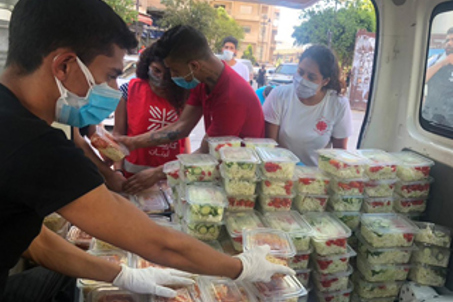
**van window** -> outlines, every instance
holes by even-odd
[[[420,123],[424,129],[433,133],[451,138],[453,138],[453,4],[451,3],[444,3],[436,7],[431,17],[429,41],[426,63],[426,70],[420,112]]]
[[[275,73],[289,75],[294,75],[297,71],[298,65],[296,64],[286,65],[288,64],[283,64],[276,68]]]

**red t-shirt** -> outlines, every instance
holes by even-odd
[[[187,104],[194,106],[202,106],[206,132],[208,136],[212,137],[225,136],[232,136],[258,138],[264,137],[264,118],[262,108],[256,94],[248,82],[247,82],[224,62],[225,67],[216,85],[211,93],[207,95],[206,85],[202,83],[192,90]]]

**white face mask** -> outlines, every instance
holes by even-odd
[[[223,59],[226,61],[231,61],[234,57],[234,52],[233,52],[229,50],[223,50]]]
[[[319,87],[319,84],[316,84],[305,79],[298,74],[296,74],[295,73],[293,82],[296,93],[297,96],[302,99],[307,99],[316,95],[317,91]]]

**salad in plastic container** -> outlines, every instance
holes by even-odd
[[[220,152],[222,161],[223,175],[224,177],[232,179],[245,179],[250,178],[254,180],[257,169],[257,167],[260,162],[259,158],[255,151],[251,149],[238,147],[224,147]]]
[[[364,202],[362,206],[362,211],[365,213],[389,213],[393,212],[394,198],[390,196],[391,197],[370,197],[366,196]]]
[[[243,242],[244,250],[247,251],[259,246],[268,245],[270,246],[271,250],[269,254],[272,256],[280,258],[288,258],[293,257],[296,253],[295,248],[289,235],[283,231],[265,228],[258,229],[251,229],[243,230]]]
[[[253,210],[255,206],[256,200],[257,195],[229,195],[227,196],[228,204],[228,211],[240,211]]]
[[[419,284],[427,286],[442,287],[445,285],[448,270],[445,268],[438,267],[421,264],[415,264],[411,269],[409,275],[409,279]]]
[[[399,162],[397,158],[390,154],[382,150],[372,149],[367,149],[363,150],[356,150],[360,155],[368,159],[371,163],[366,166],[365,174],[372,180],[387,179],[393,179],[397,177],[397,166]]]
[[[101,126],[97,125],[96,128],[95,133],[90,137],[91,145],[95,148],[104,156],[110,159],[115,162],[119,162],[120,161],[130,154],[126,146],[122,144],[117,142],[113,136]]]
[[[441,247],[420,243],[416,243],[418,250],[414,251],[412,258],[412,262],[429,265],[447,268],[448,267],[451,250],[448,248]]]
[[[363,195],[355,196],[346,196],[335,194],[329,198],[329,204],[331,208],[335,211],[344,212],[359,212],[362,206],[363,200],[364,202],[364,197]]]
[[[396,299],[397,301],[398,296],[382,298],[373,298],[369,299],[367,298],[363,298],[354,293],[352,296],[352,298],[351,302],[394,302]]]
[[[257,148],[256,150],[262,162],[261,169],[263,176],[268,178],[285,179],[293,179],[296,164],[300,161],[291,151],[281,148]]]
[[[349,262],[350,258],[357,255],[355,251],[349,246],[347,246],[347,253],[343,254],[339,254],[326,256],[321,256],[316,254],[312,254],[312,258],[314,265],[316,271],[322,274],[329,274],[346,271],[348,270]]]
[[[225,147],[241,147],[242,140],[240,138],[232,136],[227,136],[225,137],[209,137],[207,140],[209,147],[209,153],[217,159],[220,159],[220,150]]]
[[[181,154],[177,156],[181,164],[180,173],[184,181],[188,183],[195,182],[207,182],[216,180],[218,176],[218,169],[217,171],[218,162],[215,158],[210,155],[206,154]]]
[[[223,302],[242,301],[241,298],[242,296],[240,291],[236,284],[231,280],[226,278],[202,277],[200,277],[200,285],[202,300],[206,302]]]
[[[222,227],[222,223],[199,222],[185,222],[183,225],[183,230],[189,235],[197,239],[202,240],[218,240]]]
[[[399,263],[404,264],[409,263],[412,253],[418,249],[414,246],[405,247],[387,248],[376,248],[371,246],[362,236],[359,231],[355,234],[358,239],[358,251],[359,255],[369,263],[374,265],[385,264],[392,264]]]
[[[313,270],[312,275],[312,279],[318,291],[322,292],[326,292],[339,291],[348,289],[348,284],[349,278],[353,271],[352,267],[348,265],[348,270],[344,272],[340,272],[332,274],[322,274]]]
[[[418,229],[416,225],[403,215],[397,214],[363,214],[361,217],[361,234],[372,247],[407,247],[412,245],[415,236],[418,232]]]
[[[347,226],[352,230],[357,230],[360,224],[360,212],[342,212],[332,211],[331,209],[332,214],[333,214]]]
[[[91,243],[92,237],[92,236],[84,232],[75,226],[72,226],[69,231],[66,238],[69,242],[82,249],[87,250],[89,249]]]
[[[400,196],[396,196],[394,204],[394,210],[399,213],[422,213],[426,210],[427,202],[427,197],[417,198],[405,198]]]
[[[312,229],[304,219],[300,215],[300,214],[294,211],[290,211],[288,212],[269,212],[264,215],[264,222],[268,227],[286,232],[288,233],[295,247],[297,252],[301,252],[309,250],[310,246],[310,236],[312,233]]]
[[[372,282],[402,281],[406,280],[410,269],[413,266],[410,264],[381,264],[375,265],[369,263],[359,255],[357,258],[357,268],[367,281]]]
[[[429,177],[430,171],[435,162],[429,159],[410,151],[403,151],[401,152],[392,153],[399,161],[397,169],[397,176],[403,181],[415,181],[425,179]]]
[[[416,242],[424,243],[438,246],[443,247],[449,248],[451,244],[452,234],[450,229],[433,223],[423,222],[415,222],[415,223],[419,229],[419,231],[416,236],[415,239]]]
[[[263,176],[260,183],[260,190],[262,194],[267,195],[289,196],[293,195],[293,193],[294,181],[290,179],[280,179],[268,178],[264,176]]]
[[[302,269],[300,270],[296,270],[296,277],[299,281],[304,287],[308,287],[309,286],[311,271],[311,269]]]
[[[353,289],[353,285],[350,281],[346,289],[337,291],[333,291],[325,292],[316,291],[316,295],[319,302],[350,302],[351,297]]]
[[[332,175],[342,179],[351,179],[364,178],[365,174],[365,168],[370,162],[369,160],[362,156],[358,154],[354,153],[341,149],[323,149],[316,151],[319,155],[318,161],[318,165],[320,169],[331,174]]]
[[[297,254],[293,257],[289,258],[288,266],[293,269],[300,270],[309,268],[308,267],[310,255],[312,253],[313,249],[310,247],[311,248],[306,251],[302,252],[297,252]]]
[[[231,179],[223,177],[223,185],[227,194],[230,195],[254,195],[256,190],[257,182],[258,184],[258,179]]]
[[[162,213],[169,209],[169,205],[168,205],[164,196],[161,191],[149,191],[141,193],[137,196],[137,205],[139,209],[148,214],[153,214]]]
[[[209,222],[218,223],[223,220],[224,209],[227,207],[228,203],[226,199],[226,195],[222,188],[212,185],[202,185],[198,186],[187,186],[186,191],[186,196],[188,204],[185,217],[187,221],[194,222]]]
[[[366,281],[363,275],[359,271],[355,271],[353,275],[352,279],[355,285],[355,292],[361,297],[370,299],[374,298],[378,298],[393,297],[398,296],[400,290],[404,282],[399,281],[379,282],[370,282]]]
[[[120,249],[111,244],[101,240],[93,237],[90,244],[90,250],[117,250]]]
[[[306,194],[323,195],[327,194],[330,182],[330,177],[319,169],[315,167],[300,166],[296,166],[295,175],[297,179],[297,183],[296,187],[297,193],[302,194]]]
[[[268,138],[244,138],[244,144],[246,148],[250,148],[254,150],[258,147],[265,148],[275,148],[278,144],[275,140]]]
[[[360,196],[358,195],[363,195],[365,187],[365,184],[370,180],[367,178],[345,179],[341,179],[334,177],[333,177],[330,184],[332,191],[338,194],[339,195],[344,195],[348,196],[355,195]]]
[[[98,288],[111,288],[111,284],[105,282],[97,281],[86,279],[77,279],[76,283],[76,287],[77,287],[79,291],[80,301],[88,301],[88,295],[94,290]]]
[[[343,254],[347,253],[347,238],[351,236],[351,230],[333,215],[329,213],[319,213],[311,212],[313,213],[308,213],[303,216],[307,221],[309,225],[313,228],[312,243],[317,253],[323,256],[335,254]]]
[[[298,211],[303,214],[303,213],[310,212],[324,212],[328,203],[329,195],[319,195],[303,194],[299,194],[295,197],[294,202],[295,206]]]
[[[294,196],[293,195],[289,196],[276,196],[260,194],[258,199],[261,207],[264,212],[281,211],[290,211],[293,201]]]
[[[193,298],[191,291],[189,287],[184,287],[175,289],[177,296],[173,298],[168,298],[157,296],[156,295],[152,301],[153,302],[196,302],[196,299]]]
[[[431,183],[433,182],[433,178],[429,178],[427,179],[410,182],[404,182],[400,181],[396,183],[395,190],[398,194],[405,198],[415,198],[426,197],[429,195]]]
[[[393,196],[397,179],[389,179],[387,180],[379,180],[369,181],[365,183],[365,194],[370,197],[380,197]]]
[[[288,275],[283,277],[274,278],[269,282],[256,282],[252,284],[251,288],[255,294],[260,300],[264,302],[281,301],[293,301],[294,298],[296,302],[298,297],[302,297],[307,295],[307,291],[297,279],[293,276]]]
[[[66,219],[65,219],[57,213],[53,213],[45,217],[43,222],[45,226],[51,230],[56,233],[59,233],[62,229],[66,228],[68,223]]]
[[[241,252],[243,248],[243,230],[250,229],[264,228],[265,226],[262,221],[261,216],[257,211],[249,211],[245,212],[230,212],[226,214],[225,221],[226,227],[229,234],[232,240],[233,246],[236,251]]]
[[[100,287],[93,289],[90,293],[87,298],[87,302],[109,302],[113,301],[118,302],[141,302],[142,298],[138,295],[125,290],[121,290],[115,287]]]
[[[166,174],[167,178],[168,184],[173,187],[179,184],[180,180],[180,164],[179,160],[173,160],[175,161],[171,161],[164,164],[163,171]]]

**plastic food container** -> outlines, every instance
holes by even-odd
[[[351,196],[334,194],[330,197],[329,202],[330,207],[335,211],[344,212],[359,212],[362,206],[363,200],[364,202],[364,197],[363,195],[355,196]]]
[[[190,222],[206,222],[219,223],[223,220],[224,210],[228,204],[225,193],[223,189],[214,185],[201,185],[197,186],[187,186],[186,190],[187,206],[185,219]]]
[[[394,210],[399,213],[422,213],[426,210],[427,202],[427,197],[415,198],[405,198],[398,195],[397,195],[395,199],[394,206]]]
[[[189,235],[197,239],[202,240],[217,240],[219,237],[223,223],[196,222],[185,222],[183,225],[183,230]]]
[[[355,234],[358,240],[358,251],[359,255],[369,263],[374,265],[385,264],[398,264],[396,263],[404,264],[409,263],[412,253],[418,249],[414,246],[405,247],[387,248],[376,248],[371,246],[362,236],[362,235],[358,232]]]
[[[189,288],[187,287],[183,287],[181,288],[175,289],[177,296],[174,298],[167,298],[163,297],[155,296],[152,302],[196,302],[196,301],[193,297]]]
[[[365,183],[369,181],[369,179],[367,178],[345,179],[341,179],[334,177],[333,177],[330,184],[332,191],[339,195],[346,196],[358,195],[363,195],[365,187]]]
[[[91,291],[87,298],[87,302],[108,302],[112,301],[119,302],[138,302],[142,301],[139,295],[130,292],[125,290],[121,290],[117,288],[113,287],[99,287]]]
[[[262,194],[267,195],[289,196],[293,195],[293,193],[294,181],[290,179],[282,179],[268,178],[262,175],[260,185],[260,190]]]
[[[315,167],[306,167],[296,166],[295,175],[297,179],[296,191],[300,194],[304,194],[323,195],[327,194],[330,182],[330,177],[319,169]]]
[[[87,250],[89,249],[91,243],[92,237],[92,236],[84,232],[75,226],[72,226],[69,231],[66,238],[69,242],[82,249]]]
[[[163,171],[166,174],[168,183],[171,186],[175,186],[179,184],[180,180],[180,164],[179,160],[173,160],[175,161],[171,161],[164,164]]]
[[[394,203],[394,198],[392,197],[378,197],[380,198],[372,197],[367,197],[369,196],[365,197],[364,202],[362,206],[362,211],[365,213],[391,213],[393,209]]]
[[[343,254],[325,256],[321,256],[316,254],[312,254],[312,258],[314,265],[316,271],[322,274],[329,274],[341,272],[348,270],[349,262],[350,258],[357,255],[355,251],[349,246],[347,246],[347,253]]]
[[[258,181],[257,179],[233,179],[223,178],[223,185],[227,194],[230,195],[254,195],[256,190],[256,186]]]
[[[66,220],[61,216],[57,213],[53,213],[45,217],[43,222],[45,226],[54,232],[57,233],[63,229],[67,224],[67,220]]]
[[[349,266],[347,271],[331,274],[322,274],[315,271],[312,272],[312,278],[317,290],[321,292],[328,292],[339,291],[348,289],[348,282],[349,278],[353,271],[352,267]]]
[[[114,263],[120,265],[122,264],[129,265],[129,262],[128,255],[126,252],[119,250],[90,250],[92,251],[88,251],[88,253],[112,263]]]
[[[236,147],[224,147],[220,152],[221,157],[222,161],[222,166],[224,174],[222,176],[232,179],[254,179],[256,174],[258,164],[260,163],[258,156],[254,150],[246,148]]]
[[[442,287],[445,285],[446,278],[448,271],[447,269],[438,267],[425,265],[421,264],[415,264],[410,271],[409,275],[409,279],[419,284],[427,286]]]
[[[393,301],[397,300],[398,296],[391,297],[385,298],[374,298],[370,299],[364,298],[361,297],[356,294],[354,294],[353,293],[351,302],[395,302]]]
[[[302,269],[300,270],[296,270],[296,277],[302,285],[306,288],[309,286],[311,273],[311,269]]]
[[[416,226],[420,229],[416,236],[415,241],[418,242],[423,243],[449,248],[451,244],[452,233],[450,229],[433,223],[421,222],[415,222]]]
[[[202,277],[200,277],[200,285],[202,300],[208,302],[213,302],[236,301],[241,301],[242,296],[240,291],[236,284],[231,280],[226,278]]]
[[[209,153],[217,159],[220,159],[220,150],[225,147],[241,147],[242,140],[240,138],[232,136],[227,136],[225,137],[209,137],[207,140],[209,147]]]
[[[311,248],[306,251],[302,252],[297,252],[297,254],[293,257],[289,258],[288,265],[291,268],[296,270],[300,270],[307,269],[308,267],[310,255],[312,253],[313,249],[310,247]]]
[[[243,230],[250,229],[264,228],[264,225],[261,219],[261,215],[256,211],[246,211],[248,212],[227,213],[225,218],[225,222],[227,230],[232,240],[233,246],[236,251],[241,252],[243,248]]]
[[[310,246],[310,237],[312,233],[312,229],[304,219],[300,215],[300,214],[294,211],[288,212],[272,212],[264,214],[264,221],[265,225],[271,228],[283,231],[288,233],[295,247],[297,252],[301,252],[309,250]]]
[[[319,195],[303,194],[299,194],[295,197],[294,201],[295,207],[300,213],[313,212],[324,212],[328,203],[329,195]]]
[[[408,182],[404,182],[400,181],[396,183],[395,190],[396,193],[405,198],[414,198],[427,197],[429,194],[430,190],[430,186],[433,181],[433,178],[429,178],[423,180]]]
[[[403,215],[397,214],[363,214],[361,218],[361,234],[372,247],[407,247],[412,245],[415,236],[418,232],[418,229],[416,225]]]
[[[388,179],[386,180],[377,180],[369,181],[365,183],[365,194],[370,197],[380,197],[393,196],[397,179]]]
[[[370,161],[364,157],[358,154],[350,152],[340,149],[322,149],[317,151],[319,155],[318,161],[318,165],[320,169],[328,173],[341,179],[353,179],[364,178],[365,174],[365,167],[370,164]]]
[[[334,215],[347,226],[352,230],[357,230],[360,224],[360,216],[361,216],[360,212],[339,212],[330,210],[330,212]]]
[[[116,250],[120,249],[111,244],[95,238],[93,237],[90,244],[89,250],[105,250],[107,251],[112,250]]]
[[[255,295],[251,289],[250,290],[249,286],[241,282],[236,282],[236,284],[241,294],[242,298],[240,301],[241,302],[258,302],[258,301]]]
[[[256,150],[261,160],[262,164],[261,169],[263,176],[268,178],[285,179],[293,179],[296,164],[300,161],[291,151],[281,148],[257,148]]]
[[[432,166],[434,166],[434,162],[431,160],[417,154],[413,152],[407,151],[403,151],[391,154],[399,160],[399,163],[397,169],[397,176],[403,181],[415,181],[425,179],[429,177],[430,171]]]
[[[393,179],[397,177],[397,166],[399,162],[397,158],[390,154],[384,151],[375,149],[367,149],[363,150],[357,150],[357,153],[366,158],[371,162],[366,168],[365,172],[368,177],[372,180],[387,179]]]
[[[346,289],[337,291],[333,291],[325,292],[316,291],[316,295],[318,299],[319,302],[350,302],[351,297],[353,289],[353,285],[350,281]]]
[[[357,268],[367,281],[372,282],[402,281],[406,280],[410,269],[413,266],[410,264],[384,264],[374,265],[369,263],[359,255],[357,258]]]
[[[180,173],[184,180],[184,181],[189,183],[194,182],[208,182],[216,180],[218,176],[218,172],[217,168],[218,162],[215,158],[209,155],[205,154],[181,154],[177,156],[181,164]]]
[[[317,253],[323,256],[335,254],[343,254],[347,253],[347,238],[351,236],[351,230],[339,220],[330,213],[316,213],[312,212],[304,215],[304,217],[307,221],[309,225],[313,228],[312,243]]]
[[[244,144],[246,148],[250,148],[254,150],[258,147],[265,148],[275,148],[278,144],[275,140],[268,138],[244,138]]]
[[[264,212],[281,211],[290,211],[293,201],[294,196],[293,195],[289,196],[276,196],[260,194],[259,197],[259,203]]]
[[[355,271],[353,275],[352,279],[355,284],[355,292],[361,297],[370,299],[374,298],[378,298],[393,297],[398,296],[400,290],[404,282],[399,281],[379,282],[370,282],[366,281],[363,275],[359,271]]]
[[[271,249],[269,255],[279,258],[289,258],[295,256],[296,252],[295,248],[289,235],[283,231],[271,229],[261,228],[259,229],[248,229],[243,231],[243,241],[244,251],[247,251],[259,246],[269,245]]]
[[[414,251],[412,257],[412,262],[429,265],[446,268],[448,267],[451,250],[448,248],[441,247],[420,243],[416,243],[418,250]]]
[[[255,206],[256,200],[257,195],[229,195],[227,196],[228,202],[228,211],[240,211],[253,210]]]
[[[76,287],[77,287],[79,291],[80,301],[89,301],[88,296],[94,289],[99,288],[111,288],[111,284],[103,282],[86,279],[77,279],[76,283]]]
[[[95,133],[90,137],[91,145],[95,148],[104,156],[110,159],[115,162],[119,162],[128,155],[130,154],[126,146],[122,144],[117,142],[112,135],[101,126],[97,125],[96,128]]]
[[[307,291],[297,279],[293,276],[286,276],[272,279],[271,282],[266,283],[262,282],[257,282],[252,284],[251,288],[255,294],[260,300],[264,302],[281,301],[293,301],[293,298],[296,302],[298,297],[302,297],[307,295]]]
[[[148,192],[140,193],[137,197],[137,205],[139,209],[148,214],[153,214],[162,213],[169,209],[169,205],[168,205],[164,196],[161,191],[150,191]]]

